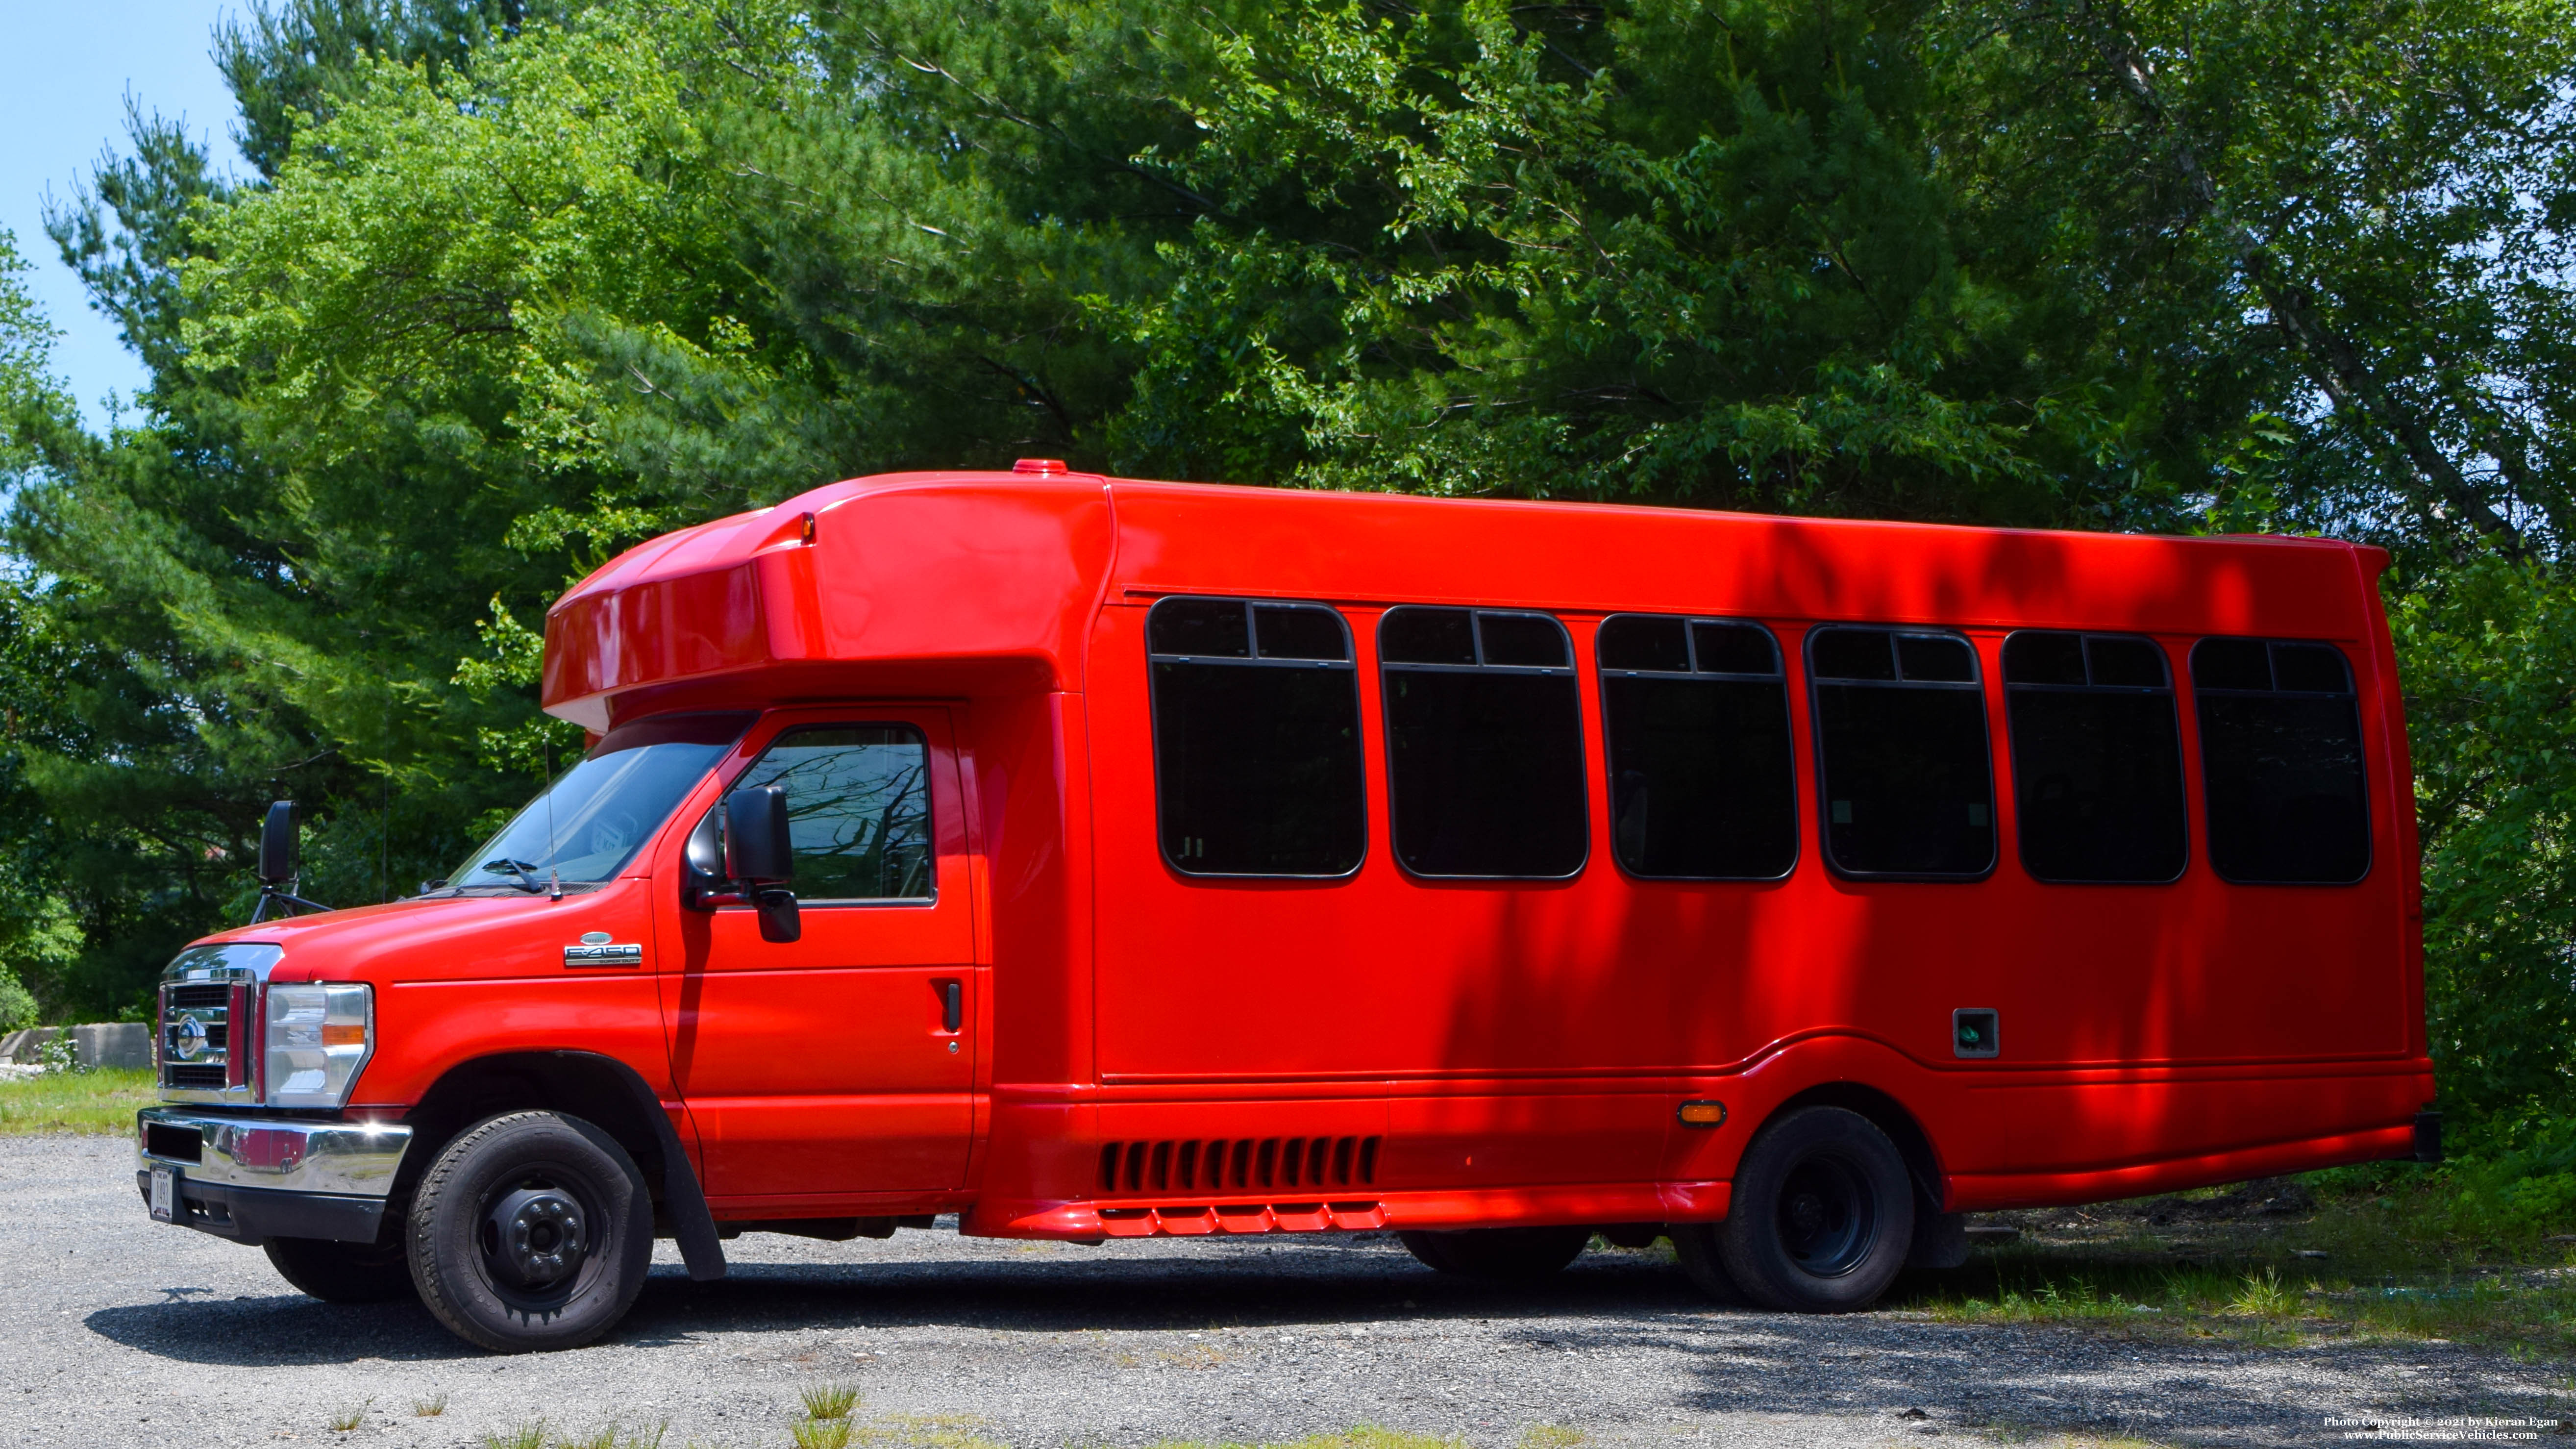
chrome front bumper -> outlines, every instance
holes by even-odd
[[[305,1237],[374,1242],[393,1182],[412,1137],[412,1128],[397,1124],[296,1120],[205,1112],[184,1107],[153,1107],[137,1113],[137,1183],[149,1203],[155,1171],[172,1172],[175,1182],[173,1222],[249,1243],[273,1237]]]

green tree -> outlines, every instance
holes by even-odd
[[[2567,723],[2576,701],[2576,587],[2547,565],[2489,557],[2445,571],[2426,588],[2398,594],[2392,622],[2407,682],[2409,725],[2423,827],[2428,1005],[2446,1098],[2501,1135],[2534,1118],[2570,1113],[2576,1094],[2567,1043],[2576,1037],[2576,740]]]

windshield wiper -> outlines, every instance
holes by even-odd
[[[506,856],[484,862],[480,868],[487,872],[493,872],[496,868],[505,866],[518,877],[516,884],[527,892],[534,894],[545,894],[548,889],[530,873],[538,863],[520,861]]]

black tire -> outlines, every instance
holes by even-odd
[[[1766,1126],[1748,1149],[1737,1173],[1729,1216],[1714,1233],[1718,1259],[1732,1283],[1756,1305],[1811,1314],[1865,1309],[1882,1295],[1904,1265],[1913,1242],[1915,1198],[1903,1159],[1885,1133],[1863,1116],[1839,1107],[1800,1108]]]
[[[1671,1224],[1670,1235],[1680,1267],[1693,1285],[1714,1301],[1730,1305],[1744,1305],[1750,1302],[1725,1267],[1718,1244],[1722,1223]]]
[[[415,1292],[405,1249],[401,1242],[366,1244],[302,1238],[269,1238],[262,1245],[268,1259],[289,1284],[311,1297],[334,1303],[374,1303],[410,1298]]]
[[[1498,1281],[1532,1281],[1548,1277],[1566,1268],[1588,1245],[1592,1231],[1587,1225],[1412,1232],[1399,1232],[1400,1241],[1421,1263],[1442,1273]]]
[[[497,1116],[467,1130],[444,1147],[424,1174],[409,1215],[406,1240],[410,1269],[422,1300],[443,1325],[469,1342],[497,1353],[574,1348],[598,1338],[626,1314],[644,1283],[652,1246],[651,1206],[644,1180],[627,1151],[589,1122],[552,1112],[533,1111]]]

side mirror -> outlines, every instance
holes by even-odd
[[[795,894],[780,884],[793,878],[793,852],[785,790],[776,785],[735,792],[726,798],[724,845],[726,871],[755,907],[763,940],[775,943],[793,943],[801,938],[801,917]]]
[[[785,790],[774,785],[731,793],[726,799],[725,854],[726,875],[747,885],[781,883],[793,878],[793,853]]]
[[[299,830],[293,801],[276,801],[266,810],[261,829],[254,873],[263,885],[250,920],[255,925],[266,919],[273,908],[291,916],[299,911],[326,911],[331,908],[292,894],[299,871]]]
[[[287,886],[299,873],[299,835],[294,802],[281,800],[272,803],[265,815],[260,836],[255,874],[264,885]]]

